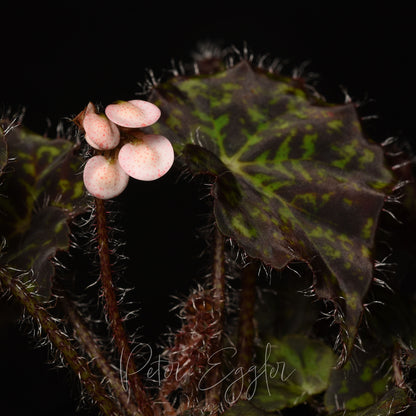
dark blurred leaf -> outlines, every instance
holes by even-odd
[[[256,305],[255,318],[259,339],[267,339],[272,337],[279,338],[289,334],[295,334],[310,335],[316,322],[320,316],[320,306],[314,297],[307,296],[302,292],[307,292],[311,285],[310,276],[310,271],[306,270],[306,266],[301,268],[298,266],[299,272],[286,269],[278,274],[272,274],[269,281],[262,290]]]
[[[2,258],[2,263],[23,271],[29,271],[28,277],[33,277],[36,283],[34,288],[40,296],[49,297],[54,268],[50,260],[58,250],[65,250],[69,248],[69,228],[68,223],[72,218],[86,209],[87,201],[80,172],[82,161],[74,152],[74,144],[67,140],[44,138],[21,127],[15,127],[9,131],[5,137],[1,133],[1,139],[6,140],[8,148],[8,164],[2,177],[0,205],[0,225],[1,235],[5,238],[7,245]]]
[[[335,416],[390,416],[401,413],[408,407],[410,402],[407,393],[402,389],[395,387],[386,392],[377,402],[370,406],[363,409],[358,410],[354,411],[341,411],[333,414]]]
[[[225,416],[263,416],[270,415],[270,412],[266,412],[254,406],[250,401],[244,400],[240,400],[222,414]]]
[[[7,163],[8,158],[8,154],[6,141],[3,135],[0,135],[0,174],[1,174],[3,169]]]
[[[394,343],[399,340],[408,345],[415,345],[416,341],[416,305],[413,298],[409,298],[405,293],[401,293],[397,291],[393,292],[386,290],[373,288],[375,289],[371,292],[376,294],[375,298],[379,303],[371,306],[371,313],[366,316],[366,320],[368,324],[368,333],[372,335],[373,339],[382,347],[392,347]]]
[[[182,155],[193,172],[213,175],[215,179],[213,190],[215,215],[217,224],[222,233],[234,239],[251,257],[259,259],[277,269],[281,269],[294,260],[301,260],[309,264],[315,273],[315,289],[319,296],[344,303],[347,348],[351,350],[362,310],[362,301],[372,280],[373,265],[371,252],[380,212],[383,206],[386,192],[390,190],[392,177],[384,162],[382,149],[365,139],[353,104],[337,105],[326,104],[310,96],[300,81],[270,74],[252,67],[248,62],[243,61],[230,69],[210,75],[176,77],[155,87],[150,99],[162,109],[162,118],[149,131],[162,134],[172,140],[176,151]]]
[[[307,401],[313,396],[322,392],[327,388],[331,369],[335,366],[336,358],[331,348],[319,340],[313,339],[299,335],[289,335],[279,340],[273,339],[267,344],[264,351],[258,355],[258,360],[262,360],[262,365],[258,368],[256,376],[251,382],[249,390],[249,396],[253,405],[267,412],[276,411],[289,407],[293,407]]]
[[[376,349],[373,345],[373,350],[369,352],[365,352],[355,349],[351,358],[343,368],[332,370],[329,383],[329,387],[326,391],[324,401],[329,412],[334,412],[340,410],[355,410],[369,407],[378,401],[385,393],[391,385],[391,375],[389,369],[391,361],[389,354],[379,344]]]

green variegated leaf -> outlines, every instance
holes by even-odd
[[[297,335],[289,335],[281,339],[272,339],[266,346],[263,352],[258,355],[261,362],[250,385],[248,395],[251,401],[256,407],[268,412],[273,412],[299,405],[307,401],[313,396],[323,392],[328,386],[330,373],[336,362],[336,358],[332,350],[320,340],[311,339],[305,336]]]
[[[401,413],[409,407],[410,403],[409,397],[405,390],[401,389],[397,387],[393,387],[393,388],[387,391],[377,402],[372,405],[365,408],[353,411],[347,411],[343,410],[333,414],[333,416],[392,416]]]
[[[390,364],[389,360],[385,360],[390,356],[379,346],[374,351],[364,352],[355,349],[352,358],[344,367],[332,370],[328,389],[326,390],[324,399],[327,410],[331,413],[340,410],[354,410],[366,408],[375,404],[385,393],[391,385],[391,375],[388,368]]]
[[[367,291],[372,278],[373,265],[371,252],[379,216],[392,181],[391,173],[385,166],[381,148],[364,137],[354,104],[332,105],[312,98],[300,81],[271,74],[253,67],[248,62],[243,61],[229,69],[214,74],[176,77],[155,87],[149,99],[162,109],[162,118],[147,131],[166,135],[173,143],[176,151],[186,162],[193,172],[213,175],[215,182],[212,189],[216,222],[221,232],[236,241],[251,257],[259,259],[277,269],[281,269],[294,260],[302,260],[309,264],[315,274],[315,289],[319,296],[334,300],[344,308],[345,318],[344,326],[349,334],[347,348],[351,349],[362,311],[362,300]]]
[[[24,271],[31,271],[27,276],[34,277],[35,289],[39,295],[48,298],[55,269],[50,260],[58,250],[65,250],[69,248],[69,220],[86,209],[87,198],[83,189],[82,175],[80,175],[82,161],[74,152],[74,144],[64,139],[48,139],[35,134],[21,127],[14,127],[5,136],[1,133],[1,139],[7,141],[8,161],[2,180],[0,191],[0,231],[7,244],[1,260],[3,264]]]

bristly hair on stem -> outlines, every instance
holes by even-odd
[[[0,269],[0,283],[3,289],[9,291],[14,298],[23,306],[25,310],[31,317],[37,321],[40,327],[54,347],[58,350],[69,367],[73,370],[92,399],[99,407],[103,415],[108,416],[121,416],[121,411],[116,403],[113,402],[108,393],[101,384],[100,380],[91,370],[85,357],[80,356],[75,348],[72,344],[68,336],[58,324],[55,318],[49,314],[49,313],[38,300],[35,293],[28,291],[24,283],[20,281],[18,277],[13,276],[7,269]]]
[[[125,369],[130,387],[138,407],[144,416],[153,416],[153,412],[152,405],[138,374],[137,369],[132,354],[130,346],[119,309],[112,277],[110,254],[110,247],[108,237],[105,202],[101,199],[95,198],[95,206],[97,231],[98,249],[100,265],[100,278],[106,311],[114,340],[118,351],[121,357],[120,361]]]
[[[225,239],[217,227],[215,227],[214,236],[213,262],[212,265],[212,293],[214,310],[218,313],[218,317],[215,325],[218,336],[213,341],[211,348],[211,352],[216,355],[216,359],[221,359],[221,351],[223,336],[223,332],[225,301]],[[213,410],[212,416],[216,416],[220,407],[222,386],[221,382],[223,370],[219,364],[210,374],[208,385],[212,387],[206,392],[206,407]]]
[[[129,398],[128,394],[125,390],[118,375],[107,360],[86,324],[81,316],[78,312],[75,305],[66,295],[60,296],[60,301],[69,320],[72,325],[74,335],[95,365],[108,382],[109,387],[128,416],[140,416],[141,414],[133,401]]]
[[[163,355],[167,364],[164,368],[166,378],[161,382],[159,400],[164,406],[166,415],[178,415],[184,412],[201,412],[201,414],[218,415],[222,409],[221,397],[222,389],[221,380],[223,376],[223,370],[220,365],[210,366],[210,360],[222,361],[222,350],[224,326],[225,294],[225,239],[217,228],[212,235],[212,271],[206,282],[206,286],[199,285],[187,298],[178,315],[184,321],[180,329],[175,333],[171,341],[171,345],[164,350]]]
[[[241,275],[241,285],[238,328],[237,361],[237,367],[242,374],[247,374],[252,364],[254,349],[254,339],[255,333],[254,320],[256,293],[256,279],[259,267],[256,261],[252,261],[243,268]],[[234,397],[240,397],[248,393],[246,390],[250,381],[245,377],[241,377],[238,383],[234,383]]]

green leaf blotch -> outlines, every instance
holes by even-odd
[[[175,77],[155,87],[149,99],[162,109],[162,116],[158,123],[148,128],[149,132],[163,134],[171,140],[176,151],[195,174],[210,174],[215,178],[212,190],[216,222],[221,232],[232,239],[251,256],[280,271],[291,261],[300,260],[306,262],[314,272],[314,287],[318,296],[332,300],[343,309],[345,319],[343,325],[347,350],[351,351],[363,309],[362,302],[371,282],[373,272],[372,249],[379,216],[384,204],[385,197],[392,187],[392,174],[385,166],[382,148],[365,138],[353,103],[337,105],[325,103],[311,96],[299,81],[263,71],[244,60],[232,67],[217,73]]]
[[[260,377],[254,389],[251,401],[255,406],[268,412],[274,412],[289,407],[293,407],[305,402],[315,395],[323,392],[328,386],[330,373],[336,362],[336,358],[332,350],[321,341],[308,338],[307,336],[291,334],[279,339],[271,339],[265,348],[263,354],[257,354],[261,357],[265,356],[265,361],[267,369],[264,377]]]
[[[6,171],[2,176],[0,207],[0,227],[2,236],[6,242],[6,248],[2,257],[3,264],[23,272],[28,272],[34,283],[33,288],[39,295],[46,299],[50,296],[51,285],[55,270],[51,260],[59,250],[67,250],[69,246],[69,223],[71,219],[87,209],[87,196],[83,189],[82,175],[80,175],[82,160],[75,153],[74,143],[64,139],[51,139],[40,136],[22,127],[14,127],[6,135],[0,134],[1,143],[7,143],[7,160]]]

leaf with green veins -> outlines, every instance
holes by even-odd
[[[389,372],[389,353],[384,350],[379,345],[372,351],[365,352],[355,349],[350,361],[342,368],[332,370],[330,378],[329,386],[325,393],[324,400],[327,410],[332,413],[339,410],[355,410],[368,407],[377,402],[385,393],[391,384],[391,375]]]
[[[149,132],[162,134],[171,140],[177,153],[183,158],[193,172],[213,175],[215,182],[212,189],[216,222],[221,232],[232,239],[252,257],[280,270],[293,260],[305,261],[315,273],[314,280],[316,293],[321,297],[332,300],[343,309],[345,320],[343,324],[347,352],[351,351],[362,312],[362,301],[371,283],[373,270],[372,253],[375,232],[386,193],[390,192],[393,180],[390,172],[385,166],[381,147],[365,139],[353,104],[333,105],[320,102],[309,96],[300,82],[254,68],[248,63],[244,61],[219,73],[173,78],[155,87],[149,99],[161,108],[162,116],[158,123],[148,128]]]
[[[331,348],[321,341],[316,339],[311,339],[302,335],[289,335],[279,339],[272,339],[266,345],[263,351],[258,354],[258,360],[263,361],[250,385],[248,395],[253,405],[267,412],[273,412],[289,407],[293,407],[305,402],[315,395],[323,392],[327,388],[331,370],[336,362],[336,358]]]
[[[67,250],[69,246],[69,220],[87,209],[87,198],[80,173],[82,161],[75,153],[74,143],[63,139],[48,139],[33,133],[21,127],[16,127],[8,132],[6,136],[1,133],[1,139],[6,141],[8,149],[8,157],[7,172],[3,174],[0,191],[3,196],[0,200],[0,228],[7,245],[2,257],[3,264],[23,271],[31,271],[36,287],[32,288],[41,296],[47,299],[50,295],[51,283],[55,270],[50,260],[58,250]]]

